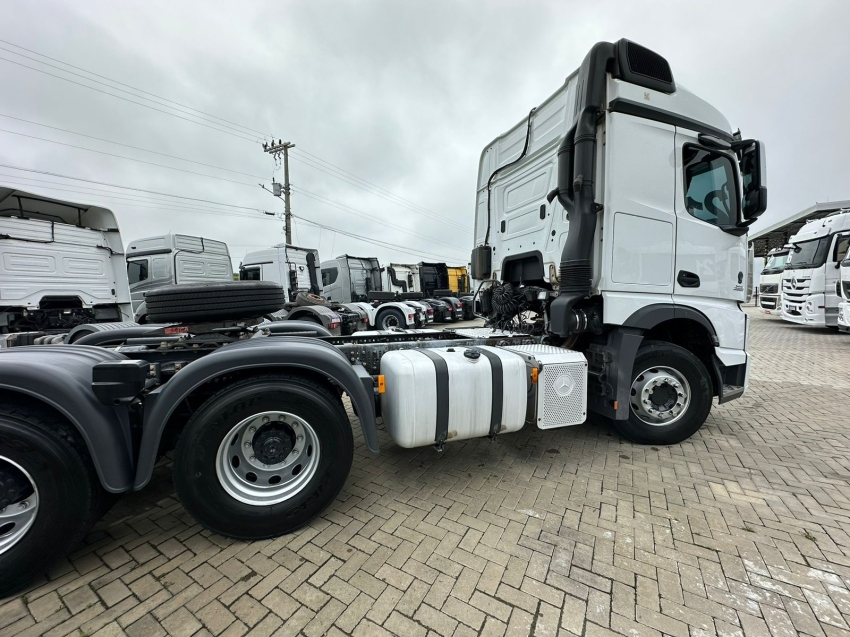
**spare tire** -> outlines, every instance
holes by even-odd
[[[212,283],[168,285],[146,293],[145,298],[148,312],[147,320],[151,322],[206,322],[214,320],[223,320],[261,317],[266,314],[272,313],[283,308],[286,302],[284,290],[279,284],[268,281],[229,281]]]
[[[309,293],[301,292],[297,293],[295,301],[297,306],[303,306],[326,305],[327,301],[323,297]]]
[[[452,297],[456,295],[455,291],[448,289],[440,289],[434,291],[434,295],[438,297]]]

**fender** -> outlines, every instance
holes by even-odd
[[[319,339],[302,337],[272,336],[241,341],[224,347],[188,365],[164,385],[150,393],[146,398],[144,422],[134,486],[136,490],[143,488],[150,480],[163,431],[172,413],[193,390],[220,375],[240,370],[262,368],[269,371],[298,368],[320,373],[337,383],[348,395],[360,421],[367,447],[374,453],[378,453],[378,446],[374,389],[374,381],[364,367],[352,364],[338,349]]]
[[[694,308],[679,305],[660,303],[646,306],[636,311],[623,323],[623,327],[630,327],[647,330],[652,328],[667,320],[676,319],[689,319],[701,324],[708,331],[714,346],[719,346],[719,341],[714,326],[706,316]]]
[[[0,388],[30,396],[56,409],[79,431],[87,447],[102,485],[108,492],[117,493],[129,490],[133,485],[134,465],[128,413],[123,406],[106,406],[99,402],[92,390],[92,369],[96,364],[106,361],[127,359],[123,355],[101,348],[82,345],[25,346],[0,350]]]

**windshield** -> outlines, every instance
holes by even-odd
[[[769,271],[780,272],[784,270],[789,257],[789,253],[782,253],[769,256],[764,268],[765,271]]]
[[[817,239],[801,242],[795,244],[795,251],[790,254],[786,269],[814,268],[822,266],[825,262],[832,236],[826,236]]]

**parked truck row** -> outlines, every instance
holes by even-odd
[[[771,250],[761,274],[759,305],[769,314],[778,312],[784,321],[815,327],[842,328],[847,319],[843,314],[841,303],[847,300],[847,292],[843,291],[842,264],[846,262],[850,243],[850,209],[840,209],[822,218],[809,220],[790,238],[785,246]]]
[[[378,422],[400,447],[443,446],[476,436],[496,440],[527,425],[548,431],[585,422],[590,413],[636,443],[670,445],[693,435],[705,422],[715,397],[724,404],[746,391],[749,365],[747,316],[741,308],[748,278],[747,231],[767,206],[764,150],[759,141],[742,137],[714,107],[676,83],[667,59],[626,39],[596,44],[557,91],[483,149],[479,166],[470,286],[487,326],[473,329],[394,329],[335,336],[314,321],[268,321],[267,314],[293,301],[289,267],[277,271],[288,283],[261,280],[164,286],[145,294],[149,317],[168,316],[170,324],[130,326],[85,336],[73,344],[0,349],[0,596],[9,593],[71,549],[104,511],[113,495],[146,487],[160,455],[172,450],[174,486],[185,509],[212,532],[248,540],[285,534],[311,521],[337,496],[349,473],[355,447],[346,404],[351,404],[368,450],[378,454]],[[398,308],[375,296],[393,276],[370,259],[343,257],[319,264],[323,291],[333,304],[367,303],[377,311]],[[439,295],[438,287],[420,290],[424,302]]]

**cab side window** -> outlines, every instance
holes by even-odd
[[[259,266],[255,267],[241,268],[240,271],[240,280],[255,281],[261,281],[261,270]]]
[[[129,284],[131,285],[148,279],[148,259],[142,259],[140,260],[127,261],[127,272]]]
[[[684,146],[683,154],[686,209],[693,217],[720,227],[736,226],[739,216],[740,199],[738,192],[735,169],[731,157],[718,152],[694,146]]]
[[[844,235],[837,238],[835,250],[833,257],[833,261],[841,261],[848,257],[848,248],[850,248],[850,235]]]
[[[322,275],[322,283],[323,287],[332,284],[337,280],[338,274],[338,268],[328,268],[326,269],[322,269],[321,273]]]

